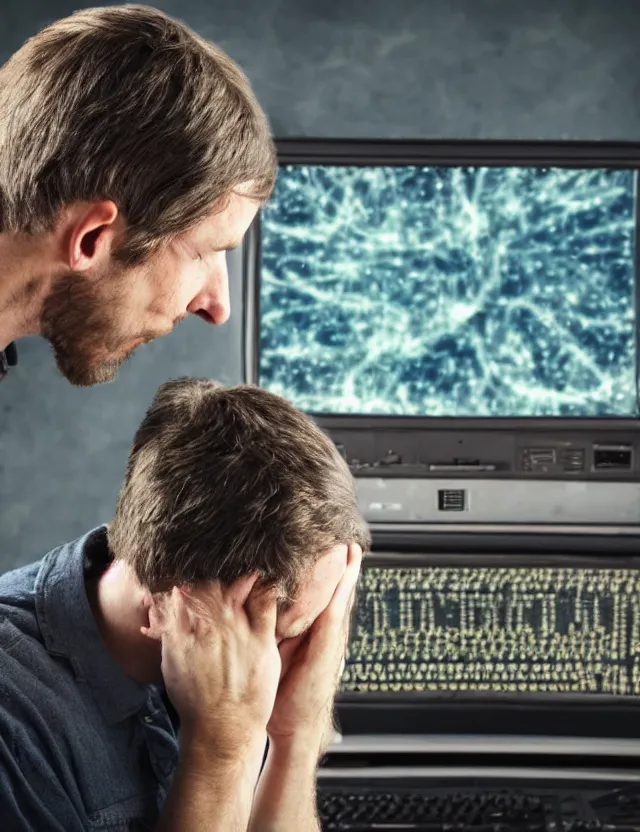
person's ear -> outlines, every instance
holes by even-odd
[[[164,619],[164,607],[163,603],[164,598],[161,594],[157,594],[156,598],[146,589],[142,599],[142,606],[146,613],[148,618],[148,626],[141,626],[140,631],[143,635],[157,641],[161,641]]]
[[[100,264],[107,264],[113,247],[116,235],[119,231],[119,212],[115,202],[108,200],[91,203],[83,210],[75,213],[72,219],[66,255],[70,269],[75,272],[84,272]]]

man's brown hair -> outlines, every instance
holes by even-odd
[[[241,184],[252,182],[251,196],[261,202],[271,194],[276,174],[275,152],[266,119],[243,72],[222,50],[195,34],[190,28],[154,8],[133,5],[87,9],[51,24],[33,37],[0,68],[0,232],[36,234],[52,230],[62,207],[75,201],[114,200],[127,222],[128,235],[117,256],[127,263],[141,260],[163,240],[182,233],[205,217]]]
[[[277,586],[283,599],[293,599],[304,575],[317,559],[340,543],[356,542],[366,551],[370,544],[369,532],[358,508],[354,481],[348,467],[330,439],[311,420],[283,398],[251,385],[227,388],[207,379],[181,379],[161,385],[134,439],[124,483],[108,534],[111,551],[132,567],[138,580],[153,592],[204,580],[218,580],[228,585],[243,576],[257,572],[265,583]]]

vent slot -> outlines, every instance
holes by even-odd
[[[463,489],[438,489],[438,511],[459,512],[466,510],[466,491]]]
[[[565,472],[579,472],[584,470],[585,466],[585,449],[566,449],[560,455],[560,464]]]

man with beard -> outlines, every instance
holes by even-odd
[[[243,73],[226,54],[162,12],[141,5],[86,9],[51,25],[32,38],[0,68],[0,327],[0,378],[16,359],[14,341],[26,335],[42,335],[51,343],[59,369],[74,385],[87,386],[112,380],[121,364],[138,346],[168,332],[190,312],[219,325],[230,316],[225,250],[236,247],[275,183],[276,161],[268,124]]]

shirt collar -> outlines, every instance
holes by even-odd
[[[8,372],[10,366],[14,366],[17,362],[17,350],[15,345],[12,341],[4,350],[0,350],[0,381],[5,377]]]
[[[112,724],[119,722],[137,711],[147,699],[147,687],[129,678],[105,648],[86,594],[84,571],[85,558],[108,558],[106,526],[101,526],[74,542],[66,544],[51,552],[43,559],[35,585],[36,607],[39,624],[47,650],[66,657],[70,661],[78,681],[87,685],[106,719]]]

